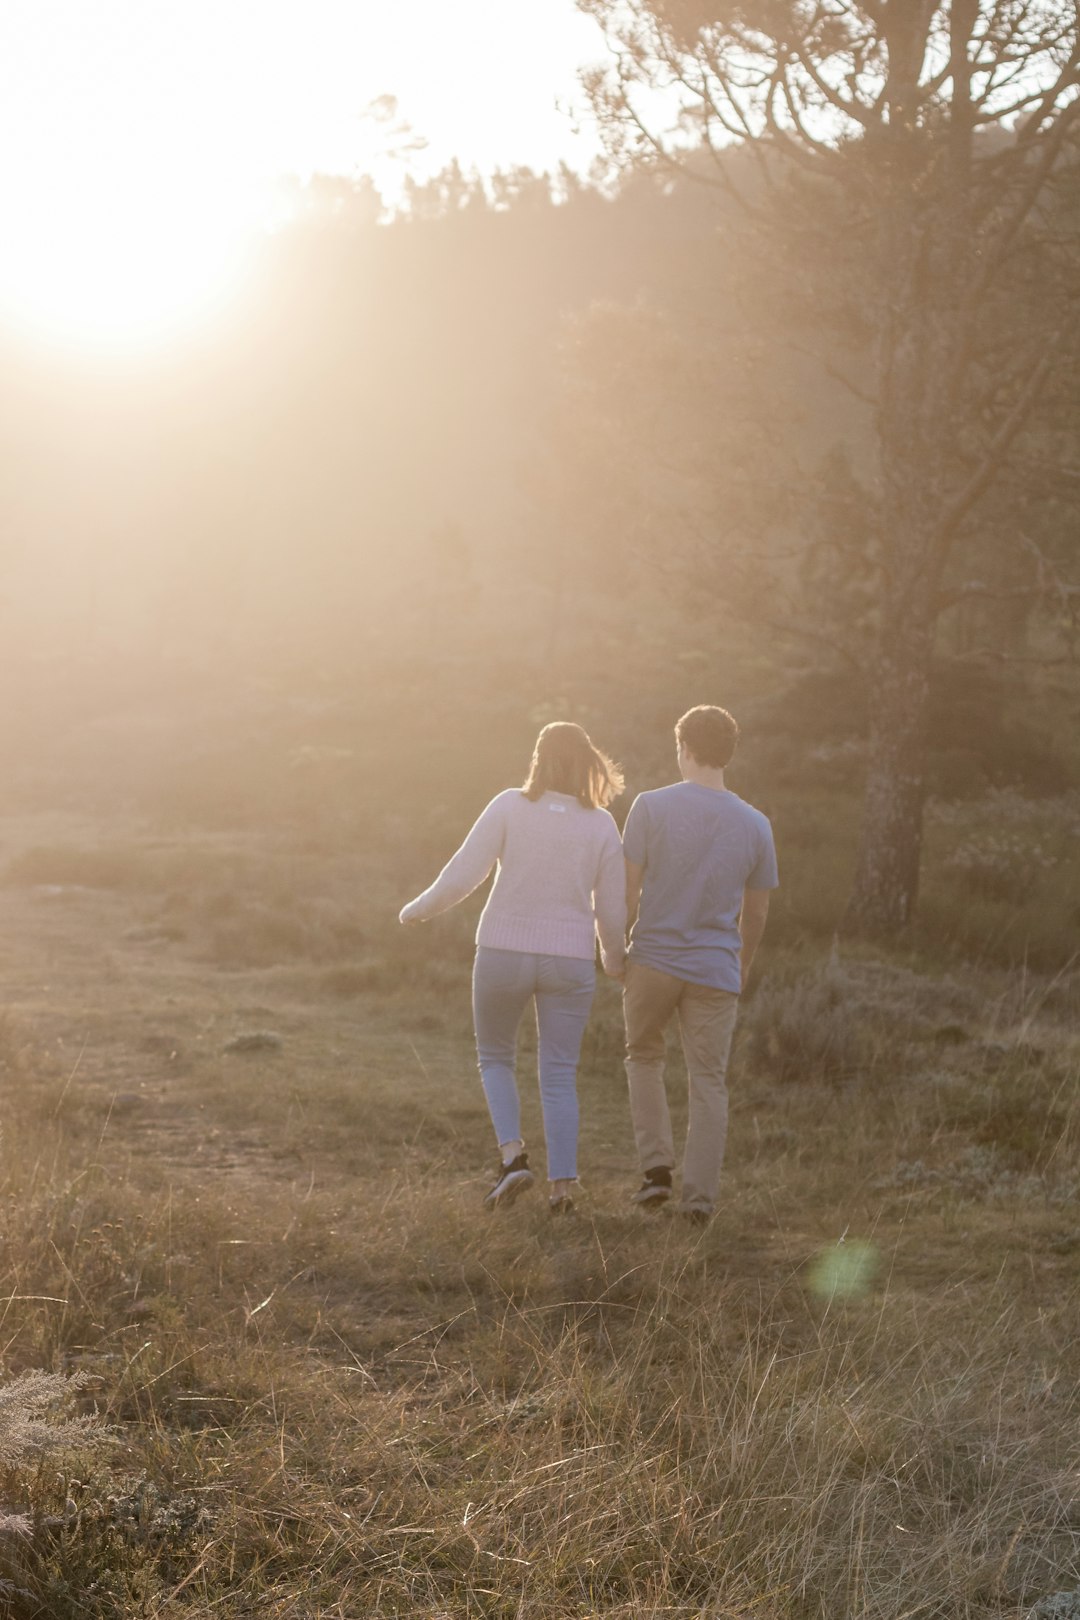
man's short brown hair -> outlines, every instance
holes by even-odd
[[[709,768],[723,768],[731,761],[739,738],[739,728],[731,714],[717,706],[699,705],[686,712],[676,723],[675,733],[678,744],[684,747],[699,765]]]

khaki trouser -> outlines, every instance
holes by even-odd
[[[682,1208],[711,1211],[715,1202],[725,1150],[728,1107],[726,1075],[739,998],[732,992],[684,981],[641,963],[627,963],[623,1003],[627,1038],[627,1070],[632,1121],[642,1171],[661,1166],[675,1169],[675,1154],[664,1079],[665,1029],[673,1013],[677,1013],[681,1039],[689,1076],[689,1113],[682,1182]]]

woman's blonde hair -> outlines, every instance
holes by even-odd
[[[624,788],[624,779],[620,768],[593,744],[581,726],[569,722],[554,722],[543,727],[537,738],[528,775],[522,789],[525,796],[534,802],[547,790],[575,796],[585,808],[606,807]]]

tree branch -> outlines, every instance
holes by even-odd
[[[1035,163],[1026,184],[1022,185],[1017,199],[1002,222],[994,228],[996,239],[993,250],[985,252],[982,267],[965,302],[969,309],[977,308],[1001,268],[1016,237],[1036,206],[1063,147],[1067,136],[1080,115],[1080,100],[1076,100],[1061,112],[1054,130],[1046,140],[1045,148]]]
[[[992,439],[975,471],[947,504],[934,534],[932,548],[939,557],[944,554],[964,519],[1000,471],[1000,465],[1017,435],[1027,421],[1052,368],[1050,356],[1059,343],[1061,334],[1056,335],[1034,367],[1016,402]]]

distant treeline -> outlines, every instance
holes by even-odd
[[[266,238],[245,295],[206,325],[136,354],[90,355],[47,347],[12,329],[0,332],[0,429],[5,447],[0,581],[5,645],[38,653],[133,649],[213,660],[230,649],[247,658],[327,659],[347,653],[358,638],[445,633],[448,621],[514,613],[543,636],[599,586],[609,608],[631,585],[628,536],[612,469],[579,421],[578,371],[594,359],[576,324],[589,309],[627,310],[709,310],[714,267],[724,251],[724,211],[701,189],[629,182],[614,197],[572,181],[516,172],[482,184],[453,169],[409,194],[409,211],[383,224],[369,186],[323,178],[292,189],[293,221]]]
[[[0,422],[4,451],[0,608],[8,656],[141,654],[210,667],[233,660],[250,669],[329,668],[413,646],[431,651],[494,642],[542,656],[594,637],[602,620],[616,640],[661,599],[730,635],[748,603],[781,593],[825,639],[789,649],[795,657],[828,663],[828,613],[859,614],[860,582],[848,531],[858,524],[856,480],[870,451],[864,409],[813,349],[812,312],[770,307],[770,279],[747,256],[723,194],[685,178],[629,177],[615,190],[519,170],[481,181],[454,167],[409,191],[391,218],[368,182],[322,177],[286,188],[290,220],[265,240],[244,295],[204,325],[141,352],[90,355],[48,347],[12,329],[0,331]],[[1024,638],[1032,602],[1005,590],[957,613],[950,634],[964,646],[992,619],[995,640]],[[775,548],[751,560],[727,560],[748,514],[775,509]]]

